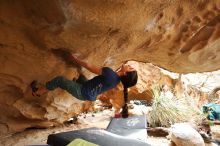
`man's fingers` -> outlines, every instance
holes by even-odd
[[[76,58],[80,57],[81,56],[80,53],[72,53],[71,55]]]

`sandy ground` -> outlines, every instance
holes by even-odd
[[[85,114],[78,117],[78,121],[77,124],[64,124],[58,127],[55,127],[47,129],[29,129],[23,132],[8,136],[3,137],[0,142],[0,146],[20,146],[46,144],[48,135],[51,134],[67,131],[70,131],[84,128],[95,127],[101,128],[105,129],[109,123],[110,122],[110,118],[112,115],[112,111],[104,111],[99,113],[93,114],[90,113],[85,115]],[[156,138],[154,137],[148,137],[147,139],[148,143],[152,145],[153,146],[168,146],[169,142],[165,137]]]
[[[59,127],[48,129],[31,129],[24,131],[26,132],[18,133],[16,134],[6,138],[2,139],[0,143],[1,146],[20,146],[33,145],[46,144],[47,138],[49,134],[51,134],[61,132],[68,131],[85,128],[91,127],[91,126],[83,124],[76,125],[72,124],[74,125],[66,126],[64,125]],[[166,138],[162,137],[158,138],[154,137],[148,137],[148,143],[152,145],[153,146],[168,146],[169,142]]]
[[[64,124],[57,127],[52,127],[48,129],[27,129],[26,131],[6,136],[0,139],[0,146],[17,146],[38,145],[44,145],[47,143],[47,139],[48,135],[61,132],[71,131],[79,129],[87,128],[92,127],[96,127],[105,129],[108,125],[113,114],[113,111],[109,110],[107,110],[97,113],[93,113],[83,114],[79,116],[77,121],[75,124],[69,123]],[[165,137],[154,137],[148,136],[147,139],[148,144],[152,145],[153,146],[168,146],[170,145],[170,141]],[[216,146],[218,145],[208,144],[206,142],[206,146]]]

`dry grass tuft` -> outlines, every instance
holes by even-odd
[[[186,94],[184,94],[182,98],[176,98],[172,92],[164,92],[161,88],[157,87],[156,86],[153,90],[153,94],[152,109],[148,114],[148,121],[151,127],[160,127],[158,126],[166,127],[170,127],[171,124],[182,122],[196,122],[202,119],[203,115],[201,111],[197,107],[193,98],[191,98]]]

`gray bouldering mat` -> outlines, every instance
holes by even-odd
[[[112,119],[107,128],[107,132],[108,131],[112,133],[130,138],[139,140],[143,141],[147,141],[147,129],[146,131],[147,125],[147,119],[145,115],[140,115],[142,116],[133,116],[126,118],[112,118]]]
[[[48,136],[47,144],[48,144],[51,146],[65,146],[72,141],[77,138],[83,139],[92,143],[102,146],[151,146],[145,142],[133,139],[132,139],[119,135],[97,128],[89,128],[87,129],[78,130],[66,132],[56,134],[52,134]]]

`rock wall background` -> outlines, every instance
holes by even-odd
[[[37,99],[31,96],[29,85],[32,80],[36,79],[43,83],[57,75],[64,75],[71,79],[79,74],[74,67],[67,66],[61,58],[57,58],[52,52],[52,48],[65,47],[73,53],[77,53],[82,59],[95,64],[109,66],[115,69],[125,60],[134,60],[144,62],[149,62],[172,71],[182,73],[210,71],[216,70],[220,68],[219,44],[220,28],[220,2],[216,0],[212,1],[206,0],[180,1],[182,0],[141,0],[137,1],[129,0],[119,0],[117,1],[109,0],[16,0],[1,0],[0,3],[0,110],[0,130],[2,134],[22,130],[28,127],[46,127],[55,125],[74,115],[80,111],[82,104],[63,91],[58,90],[45,97]],[[94,76],[84,70],[85,74],[90,77]]]

